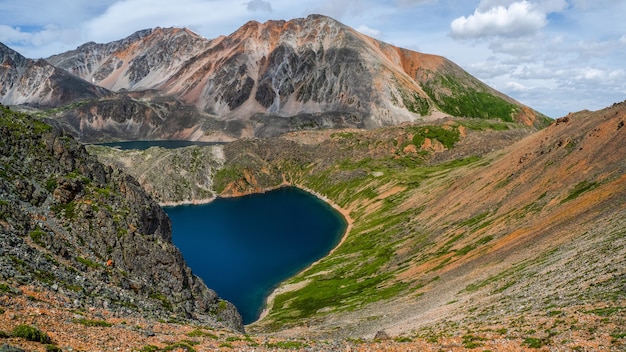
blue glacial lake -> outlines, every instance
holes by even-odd
[[[174,243],[182,252],[185,259],[195,274],[202,278],[208,286],[216,291],[219,296],[235,304],[242,315],[245,325],[257,320],[264,306],[266,298],[277,285],[326,255],[338,244],[346,229],[347,223],[341,214],[320,199],[297,188],[286,187],[265,193],[233,198],[217,199],[209,204],[169,207],[165,209],[172,221]]]

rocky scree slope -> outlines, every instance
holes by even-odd
[[[132,315],[166,319],[191,319],[215,326],[222,326],[242,331],[241,318],[233,305],[220,299],[186,265],[179,250],[171,243],[171,224],[163,210],[149,197],[132,177],[118,170],[103,166],[71,137],[29,116],[1,107],[0,112],[0,198],[0,278],[5,286],[14,287],[25,284],[32,284],[56,291],[66,297],[67,308],[86,309],[92,307],[108,310],[118,314]]]
[[[174,98],[168,97],[161,97],[157,92],[139,92],[137,93],[113,93],[100,98],[80,101],[73,104],[60,107],[31,112],[40,118],[46,118],[48,122],[67,132],[83,143],[107,142],[121,140],[186,140],[219,142],[232,140],[241,137],[242,124],[236,121],[220,121],[216,116],[202,112],[193,106],[185,104]]]
[[[226,133],[236,138],[254,136],[269,137],[296,130],[327,128],[373,128],[426,118],[438,118],[445,115],[503,119],[536,126],[546,125],[545,117],[487,86],[445,58],[406,50],[372,39],[328,17],[313,15],[288,21],[249,22],[230,35],[207,40],[188,30],[172,28],[140,31],[122,40],[106,44],[88,43],[72,51],[53,56],[46,60],[57,66],[102,86],[119,92],[126,90],[138,92],[148,90],[170,97],[231,123]],[[98,129],[101,122],[113,119],[107,110],[90,109],[77,114],[72,108],[56,118],[68,122],[78,130]],[[135,121],[141,121],[142,116],[134,116]]]
[[[216,171],[222,167],[224,160],[222,145],[209,146],[205,147],[193,146],[182,148],[168,149],[157,147],[152,147],[146,150],[123,150],[100,145],[88,145],[86,147],[89,153],[97,155],[99,161],[104,164],[119,168],[132,175],[151,196],[162,205],[203,203],[213,200],[216,196],[213,185],[213,177]]]
[[[90,99],[105,95],[108,91],[103,88],[93,85],[50,64],[42,59],[35,61],[24,57],[15,51],[0,43],[0,103],[7,105],[29,104],[33,106],[44,107],[63,105],[82,99]]]

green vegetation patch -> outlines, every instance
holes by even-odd
[[[214,188],[217,193],[223,192],[228,184],[233,181],[243,178],[243,174],[241,170],[237,167],[226,167],[216,171],[213,177],[213,182]]]
[[[170,351],[177,351],[179,350],[189,352],[193,352],[197,351],[191,345],[196,343],[188,341],[184,340],[186,341],[180,341],[169,345],[162,349],[156,351],[161,351],[165,352]]]
[[[477,241],[458,250],[455,254],[458,255],[464,255],[477,248],[480,246],[485,244],[493,240],[493,236],[485,236]]]
[[[102,267],[102,265],[98,263],[88,259],[81,257],[76,257],[76,260],[80,263],[84,265],[89,268],[97,268]]]
[[[309,347],[309,345],[303,342],[299,341],[277,341],[279,342],[271,343],[267,343],[263,345],[267,348],[274,348],[284,350],[292,350],[290,349],[296,350],[303,349]]]
[[[10,293],[12,292],[11,288],[8,284],[4,283],[0,283],[0,292],[6,293]]]
[[[445,127],[439,126],[422,126],[418,127],[410,127],[409,129],[414,135],[412,142],[417,148],[421,147],[424,142],[426,138],[435,139],[442,143],[447,149],[451,149],[460,139],[460,133],[457,127],[453,127],[449,126]]]
[[[74,219],[76,216],[76,202],[72,201],[66,204],[56,204],[51,206],[51,210],[58,215],[62,215],[63,216],[67,219]]]
[[[515,105],[493,94],[462,84],[451,75],[439,75],[434,79],[423,84],[424,90],[442,111],[455,116],[464,117],[471,117],[485,119],[498,119],[507,122],[514,122],[513,117],[519,108]]]
[[[575,199],[580,195],[597,187],[599,183],[595,182],[590,182],[586,180],[584,180],[576,185],[570,192],[570,194],[559,203],[562,204],[571,200]]]
[[[15,135],[32,135],[39,136],[52,130],[51,126],[38,119],[21,112],[16,112],[3,105],[0,105],[0,127],[5,127],[12,131]]]
[[[519,125],[512,123],[508,123],[503,121],[495,120],[484,120],[480,119],[478,120],[473,120],[467,119],[459,123],[463,126],[471,130],[480,131],[492,130],[497,131],[504,131],[509,130],[515,128],[519,128]]]
[[[470,334],[467,334],[462,337],[462,343],[465,348],[467,348],[471,349],[483,346],[482,340],[483,341],[486,339],[481,337]]]
[[[218,339],[218,336],[208,332],[206,332],[200,329],[194,329],[194,330],[188,333],[187,336],[192,337],[207,337],[213,339]]]
[[[73,321],[76,323],[87,326],[92,327],[110,327],[113,325],[103,320],[94,320],[83,318],[79,318],[81,319],[74,319]]]
[[[417,114],[424,116],[430,114],[431,106],[428,99],[422,97],[415,93],[409,94],[402,94],[402,98],[404,106],[410,111]]]
[[[530,348],[537,348],[537,349],[549,344],[549,339],[545,338],[526,337],[521,344]]]
[[[19,338],[23,338],[27,340],[36,342],[45,343],[50,343],[51,341],[50,337],[45,333],[41,331],[35,327],[28,325],[22,324],[15,327],[12,332],[12,336]]]
[[[56,179],[57,178],[48,178],[50,179],[46,180],[45,187],[46,190],[51,193],[52,192],[55,190],[58,185]]]
[[[90,103],[90,100],[80,100],[72,103],[60,106],[39,111],[35,112],[33,115],[39,118],[54,118],[57,114],[76,109],[89,103]]]
[[[612,315],[623,310],[625,308],[619,307],[607,307],[603,308],[599,308],[587,311],[585,312],[600,316],[607,317]]]
[[[466,220],[463,221],[458,225],[463,226],[473,227],[475,226],[484,220],[491,213],[488,211],[486,211]]]
[[[164,294],[157,292],[150,294],[149,297],[160,301],[163,307],[169,310],[172,310],[172,305]]]
[[[29,233],[29,236],[33,242],[43,247],[47,246],[43,238],[47,237],[47,233],[42,230],[38,228],[33,231]]]

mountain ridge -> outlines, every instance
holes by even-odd
[[[124,39],[106,44],[85,44],[77,49],[47,58],[52,64],[120,93],[133,90],[137,95],[144,90],[156,91],[224,121],[231,121],[242,127],[232,135],[266,137],[300,129],[323,128],[370,128],[448,116],[462,116],[503,119],[537,127],[546,126],[546,117],[487,86],[450,61],[440,56],[414,52],[373,39],[329,17],[318,15],[286,21],[248,22],[231,34],[208,40],[184,28],[159,28],[140,31]],[[63,120],[80,120],[88,123],[94,119],[110,119],[107,115],[89,116],[71,110],[56,118]]]
[[[1,43],[0,44],[0,104],[27,104],[40,107],[48,107],[83,99],[96,98],[107,94],[107,90],[93,85],[50,64],[43,59],[35,60],[28,59]]]

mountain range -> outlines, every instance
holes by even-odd
[[[328,17],[313,15],[288,21],[249,22],[230,35],[209,40],[185,28],[158,28],[139,31],[124,39],[106,44],[87,43],[73,50],[37,62],[50,71],[61,69],[82,80],[65,77],[61,86],[69,90],[50,93],[46,99],[22,98],[24,79],[19,81],[4,79],[0,83],[5,91],[0,102],[9,105],[26,103],[56,105],[57,109],[42,112],[84,141],[111,139],[148,139],[232,140],[243,137],[267,137],[301,129],[338,128],[372,128],[448,116],[488,118],[519,122],[531,126],[545,126],[546,117],[487,86],[452,62],[440,56],[424,54],[396,47],[366,36]],[[30,59],[6,60],[3,65],[22,72],[23,65],[36,65]],[[77,82],[95,93],[89,97],[68,92],[76,86]],[[42,75],[25,80],[32,86],[46,85]]]

